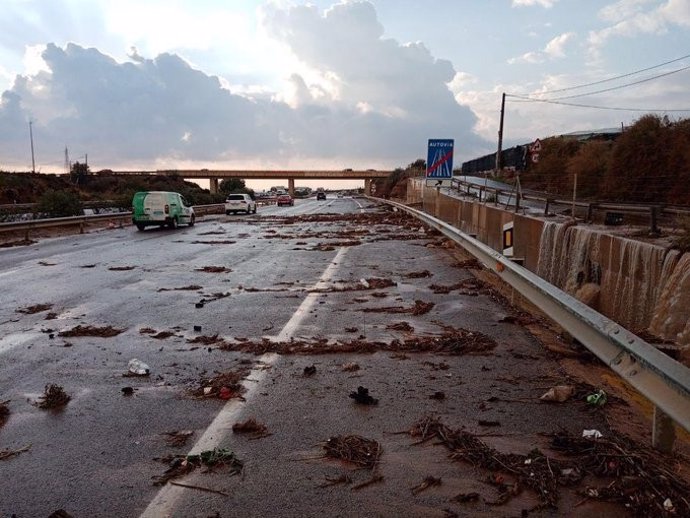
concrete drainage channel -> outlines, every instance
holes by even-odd
[[[654,404],[654,416],[652,436],[653,446],[662,451],[671,451],[675,440],[674,422],[690,432],[690,370],[621,326],[492,249],[483,243],[452,226],[425,213],[396,202],[371,197],[373,201],[387,204],[412,215],[460,245],[471,254],[576,339],[640,393]]]

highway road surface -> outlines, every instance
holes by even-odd
[[[612,397],[605,411],[589,408],[579,397],[557,405],[538,400],[552,386],[570,382],[560,357],[548,351],[525,327],[540,322],[511,306],[482,280],[478,265],[441,237],[410,218],[364,199],[298,200],[294,207],[260,207],[257,215],[202,217],[194,227],[137,232],[133,227],[44,239],[33,245],[0,250],[0,402],[7,410],[0,414],[0,517],[147,517],[488,516],[618,516],[625,508],[581,497],[584,486],[540,488],[515,474],[533,461],[537,476],[565,476],[541,451],[553,455],[548,434],[565,431],[579,437],[584,428],[610,435],[616,403]],[[469,450],[451,457],[450,430],[467,442]],[[149,376],[130,375],[129,362],[136,358],[148,366]],[[578,382],[578,391],[598,388]],[[70,400],[59,406],[62,393]]]

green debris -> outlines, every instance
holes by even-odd
[[[600,389],[594,393],[587,396],[586,400],[589,405],[596,406],[602,406],[606,404],[607,400],[607,395],[605,391]]]

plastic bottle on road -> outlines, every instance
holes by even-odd
[[[150,374],[150,369],[148,365],[140,360],[135,358],[130,360],[128,364],[128,368],[129,372],[136,375],[145,376]]]

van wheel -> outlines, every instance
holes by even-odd
[[[251,211],[248,207],[247,210],[245,212],[248,216],[251,212]]]
[[[145,229],[145,225],[141,224],[136,224],[137,229],[140,231],[144,231]]]
[[[176,229],[178,226],[178,222],[177,218],[173,218],[169,224],[169,228],[174,229]]]
[[[190,219],[189,226],[194,226],[195,222],[195,215],[192,215]]]
[[[255,215],[257,212],[257,207],[255,204],[253,212]]]

